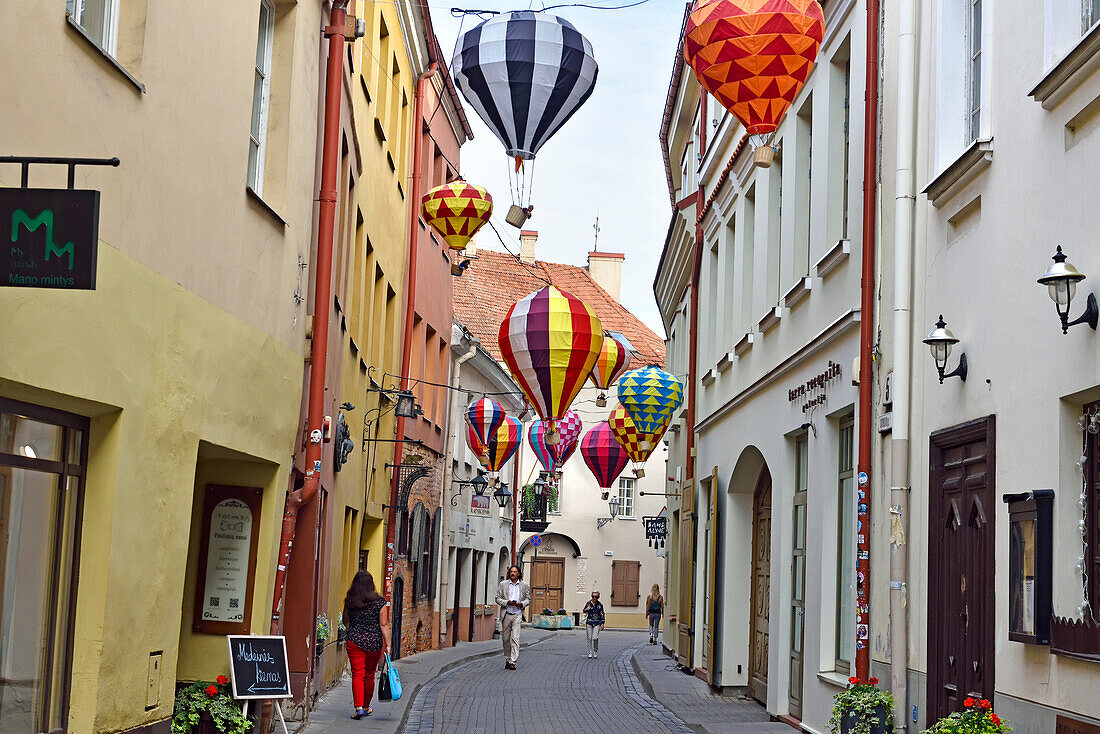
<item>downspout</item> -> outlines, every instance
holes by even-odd
[[[872,489],[870,481],[872,452],[873,395],[872,390],[874,331],[877,169],[879,69],[879,0],[867,0],[866,17],[866,77],[864,141],[861,302],[860,323],[858,457],[859,489],[866,493],[859,506],[858,518],[864,531],[861,535],[863,542],[857,543],[857,624],[856,677],[866,680],[870,677],[869,635],[861,639],[857,631],[869,629],[871,509]]]
[[[475,337],[471,337],[468,351],[456,359],[451,380],[450,403],[447,414],[447,423],[449,427],[445,439],[444,465],[440,506],[441,504],[440,552],[443,556],[440,560],[440,571],[437,578],[436,600],[440,623],[440,642],[446,641],[447,624],[446,617],[447,606],[445,596],[449,583],[446,579],[449,572],[449,564],[444,568],[443,563],[448,561],[450,555],[446,550],[449,546],[449,521],[450,509],[442,501],[449,491],[453,474],[454,451],[458,400],[462,365],[476,355],[480,340]]]
[[[526,425],[521,430],[521,447],[516,453],[513,459],[513,478],[512,482],[513,492],[512,502],[513,510],[511,547],[512,565],[518,564],[517,552],[518,548],[518,506],[521,490],[520,484],[522,475],[521,465],[522,449],[522,437],[526,432]],[[526,401],[520,419],[527,413]]]
[[[910,469],[910,441],[912,334],[911,315],[915,196],[915,145],[917,86],[916,48],[917,0],[899,0],[898,65],[898,108],[895,186],[894,276],[893,409],[894,417],[891,438],[891,568],[890,581],[891,689],[895,703],[894,714],[895,730],[904,732],[908,708],[907,677],[909,662],[907,604],[908,546],[906,541],[911,484]]]
[[[418,250],[423,147],[423,113],[426,95],[426,84],[437,72],[438,65],[434,62],[417,79],[413,116],[414,127],[412,172],[409,205],[408,259],[406,265],[406,284],[402,356],[400,373],[400,390],[409,390],[409,378],[415,307],[417,256]],[[391,476],[391,494],[387,520],[386,539],[386,561],[384,579],[386,600],[391,601],[397,507],[400,489],[399,485],[400,471],[394,470]],[[405,425],[405,418],[397,417],[395,433],[394,464],[402,464]]]
[[[347,0],[334,0],[331,8],[330,23],[323,31],[329,42],[326,76],[321,178],[318,199],[318,241],[315,274],[315,290],[307,417],[307,445],[305,457],[306,470],[303,487],[288,493],[286,497],[274,585],[270,631],[273,635],[281,632],[281,615],[287,572],[297,528],[299,509],[313,500],[319,490],[322,454],[322,431],[326,382],[329,316],[332,305],[332,263],[337,195],[337,173],[341,155],[340,136],[344,47],[347,31]]]

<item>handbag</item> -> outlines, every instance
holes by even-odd
[[[391,697],[389,700],[395,701],[400,700],[402,693],[402,684],[397,670],[387,653],[385,656],[385,665],[383,679],[383,685],[388,688]]]
[[[378,686],[377,697],[380,702],[389,702],[393,700],[392,692],[388,675],[388,670],[384,667],[378,681]]]

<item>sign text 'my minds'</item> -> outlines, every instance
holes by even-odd
[[[0,286],[87,290],[95,289],[98,240],[99,191],[89,190],[0,188]]]

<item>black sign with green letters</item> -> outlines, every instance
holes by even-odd
[[[99,199],[100,192],[90,190],[0,188],[0,286],[94,290],[97,262]]]

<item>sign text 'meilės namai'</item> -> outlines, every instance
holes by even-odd
[[[0,286],[94,290],[97,263],[99,191],[88,190],[0,188]]]

